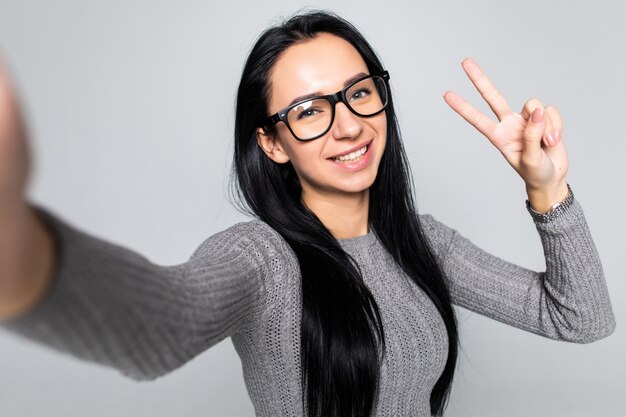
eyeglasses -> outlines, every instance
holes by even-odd
[[[388,104],[388,86],[389,74],[386,70],[378,74],[365,76],[355,81],[341,90],[333,94],[309,98],[291,105],[268,117],[261,125],[266,133],[270,132],[277,123],[281,121],[285,123],[289,130],[297,140],[302,141],[312,140],[320,137],[327,133],[334,121],[336,103],[343,102],[351,112],[360,117],[372,117],[382,112]]]

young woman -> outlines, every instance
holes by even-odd
[[[411,178],[395,115],[388,73],[366,40],[351,24],[331,13],[313,12],[296,16],[262,33],[244,66],[237,97],[234,168],[241,204],[256,220],[239,223],[206,239],[183,265],[157,266],[133,251],[86,234],[44,208],[25,201],[24,194],[28,168],[25,131],[5,74],[0,79],[0,225],[1,311],[5,328],[73,355],[116,368],[129,377],[144,380],[167,374],[230,335],[241,359],[247,388],[258,416],[426,416],[443,414],[453,377],[459,346],[453,303],[517,327],[553,339],[587,343],[611,335],[615,322],[600,262],[582,210],[565,178],[568,167],[559,112],[530,99],[519,114],[513,111],[473,60],[465,59],[463,68],[496,115],[497,123],[450,91],[444,97],[447,103],[492,142],[526,183],[526,205],[541,238],[548,268],[539,274],[485,252],[429,214],[417,214],[412,196]]]

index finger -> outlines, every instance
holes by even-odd
[[[508,114],[512,113],[512,110],[500,92],[495,87],[482,70],[472,58],[465,58],[462,63],[462,67],[472,82],[500,121]]]

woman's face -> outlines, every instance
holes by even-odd
[[[367,190],[375,180],[386,141],[386,116],[384,111],[373,117],[360,117],[351,112],[344,103],[336,103],[335,118],[329,131],[320,138],[304,142],[297,140],[283,122],[279,122],[271,135],[264,135],[261,128],[257,132],[258,142],[268,156],[278,163],[291,161],[298,176],[303,190],[303,197],[327,197],[335,194],[358,193]],[[321,95],[332,94],[342,89],[358,76],[369,74],[366,64],[356,49],[344,39],[327,33],[322,33],[313,38],[296,44],[286,49],[274,65],[270,74],[270,91],[269,114],[273,114],[288,106],[295,98],[310,94]],[[358,150],[367,144],[367,152],[354,161],[337,161],[332,158]]]

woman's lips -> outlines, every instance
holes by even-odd
[[[358,171],[364,168],[370,164],[372,158],[373,148],[371,145],[373,141],[370,141],[367,145],[366,152],[357,159],[352,161],[338,161],[328,157],[328,161],[333,164],[336,168],[349,172]]]
[[[358,150],[359,150],[365,146],[369,146],[373,140],[373,139],[368,142],[364,143],[363,143],[341,153],[328,158],[326,159],[332,159],[340,157],[349,154]]]

